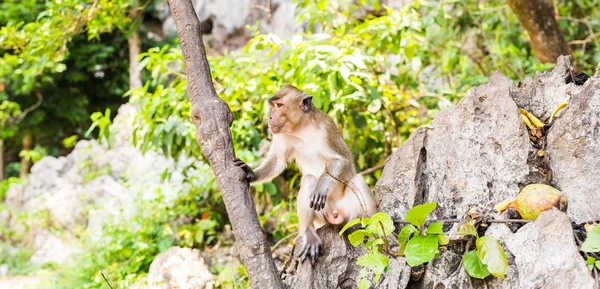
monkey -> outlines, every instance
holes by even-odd
[[[289,162],[294,159],[302,175],[297,201],[297,209],[299,221],[299,233],[297,238],[301,239],[300,261],[303,262],[308,258],[313,267],[322,251],[322,242],[315,230],[325,224],[342,225],[350,220],[360,217],[369,217],[375,213],[376,205],[372,193],[361,175],[357,174],[354,163],[353,154],[343,139],[341,132],[331,118],[312,103],[312,96],[287,83],[268,99],[271,109],[268,122],[268,126],[273,136],[269,150],[261,165],[254,170],[237,157],[233,163],[244,170],[247,180],[253,185],[269,181],[283,172]]]

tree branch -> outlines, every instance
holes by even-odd
[[[283,288],[279,274],[272,258],[270,249],[263,235],[245,175],[242,169],[234,165],[235,156],[230,129],[233,119],[233,115],[227,104],[218,97],[213,85],[208,62],[201,34],[201,25],[195,11],[191,0],[168,0],[175,21],[188,78],[188,97],[192,106],[192,119],[196,128],[196,137],[204,155],[211,166],[213,171],[230,219],[242,262],[245,266],[253,288]]]

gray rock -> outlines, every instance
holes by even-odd
[[[515,234],[505,239],[506,246],[515,257],[515,262],[518,268],[519,288],[546,288],[550,289],[573,288],[590,289],[594,288],[594,280],[590,274],[583,259],[578,253],[578,249],[574,241],[570,218],[565,214],[554,208],[552,210],[541,213],[535,222],[525,225]]]
[[[195,249],[177,247],[173,247],[158,255],[151,264],[148,274],[148,285],[140,287],[148,289],[194,289],[213,288],[212,282],[214,277],[205,264],[203,259],[199,256],[199,251]]]
[[[509,288],[519,288],[518,277],[518,273],[515,265],[509,265],[506,277],[504,278],[487,277],[483,280],[472,278],[466,272],[463,267],[462,260],[463,255],[450,251],[444,251],[439,258],[433,260],[427,264],[427,267],[422,281],[418,282],[413,288],[458,288],[462,289],[479,288],[496,288],[500,289]],[[471,251],[475,248],[471,246]]]
[[[511,90],[511,96],[519,107],[527,110],[543,121],[548,118],[557,106],[562,102],[569,101],[571,97],[580,91],[581,87],[571,83],[565,85],[565,78],[571,75],[572,68],[570,62],[571,56],[562,56],[558,58],[556,67],[553,70],[544,72],[536,72],[535,78],[528,78],[523,81],[520,89],[515,89]]]
[[[576,222],[584,222],[600,218],[600,199],[597,194],[600,187],[600,78],[591,78],[581,87],[581,91],[570,99],[568,106],[562,111],[550,130],[547,138],[548,142],[547,151],[550,157],[550,163],[553,173],[553,180],[557,188],[561,190],[569,199],[568,214]]]
[[[65,243],[61,238],[50,232],[46,230],[39,230],[35,235],[33,241],[33,248],[35,252],[31,258],[32,263],[40,265],[51,262],[54,263],[59,264],[63,263],[69,259],[71,252],[70,248]]]
[[[490,84],[475,88],[454,107],[438,113],[431,124],[431,129],[418,129],[404,146],[397,150],[391,160],[386,166],[374,190],[376,196],[381,203],[380,209],[396,218],[403,218],[407,210],[415,205],[435,201],[439,207],[433,214],[438,217],[449,217],[463,214],[473,207],[483,213],[491,212],[495,204],[508,198],[513,197],[519,192],[519,184],[528,182],[530,170],[527,160],[531,150],[526,129],[520,116],[516,105],[510,96],[510,89],[517,89],[513,82],[497,73],[493,73]]]

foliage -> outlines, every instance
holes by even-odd
[[[508,268],[508,263],[505,252],[498,240],[492,237],[488,236],[479,237],[477,230],[471,223],[466,223],[458,227],[457,234],[467,236],[472,236],[476,238],[476,250],[465,253],[463,261],[463,265],[468,274],[472,277],[482,279],[490,275],[501,278],[504,277]]]
[[[5,160],[11,161],[17,158],[20,151],[23,131],[31,132],[34,143],[45,148],[50,155],[64,154],[68,151],[60,146],[61,139],[74,134],[82,136],[89,124],[90,112],[108,107],[115,109],[125,100],[121,97],[126,91],[128,83],[128,64],[126,60],[127,43],[126,34],[115,32],[130,29],[131,21],[128,15],[131,0],[64,0],[58,1],[24,0],[0,1],[0,136],[4,141]],[[10,162],[6,168],[19,165]],[[13,169],[7,170],[7,175],[13,175]]]
[[[218,212],[213,209],[214,200],[208,199],[216,186],[213,181],[207,181],[207,177],[211,172],[209,166],[199,164],[185,171],[189,181],[183,188],[178,199],[167,201],[157,191],[158,197],[151,199],[138,198],[134,206],[138,208],[133,216],[125,217],[122,213],[104,216],[101,234],[86,230],[79,232],[78,238],[85,247],[80,254],[75,255],[75,261],[70,265],[59,268],[54,278],[50,280],[51,288],[103,288],[107,285],[97,271],[103,269],[119,288],[127,288],[139,280],[143,280],[155,256],[173,246],[193,247],[200,248],[218,242],[216,232],[220,230],[223,224]],[[94,209],[93,206],[84,210]],[[198,206],[204,202],[205,206]]]
[[[27,93],[39,85],[36,79],[47,70],[53,73],[61,73],[67,69],[63,62],[68,54],[67,45],[73,36],[83,31],[87,31],[88,39],[99,39],[100,33],[109,32],[115,27],[123,29],[129,24],[130,20],[126,15],[128,2],[124,0],[115,1],[111,0],[90,1],[76,0],[64,0],[62,1],[47,1],[35,19],[30,19],[26,22],[9,14],[5,25],[0,30],[1,48],[6,52],[0,60],[0,78],[5,79],[14,88],[16,93]],[[20,5],[19,1],[10,1],[1,5],[8,9]],[[25,1],[30,5],[40,7],[35,1]]]
[[[388,238],[394,234],[395,229],[394,222],[388,214],[380,212],[373,215],[370,219],[364,218],[355,219],[347,223],[340,231],[340,235],[353,226],[360,224],[362,228],[356,230],[348,235],[348,239],[353,246],[364,245],[368,253],[357,260],[357,264],[363,266],[360,275],[359,288],[369,288],[371,282],[367,279],[369,270],[375,274],[373,281],[377,283],[381,274],[389,270],[387,255],[397,255],[391,251]],[[435,202],[411,207],[406,216],[406,220],[411,223],[403,227],[398,237],[399,255],[404,255],[408,264],[413,267],[430,261],[439,253],[438,246],[448,244],[449,240],[442,230],[443,222],[435,222],[425,227],[427,215],[436,208]]]
[[[43,147],[37,145],[31,150],[22,150],[19,154],[20,157],[28,161],[35,162],[39,161],[42,158],[47,155],[47,150]]]
[[[31,250],[20,248],[13,248],[6,244],[0,243],[0,264],[7,264],[9,267],[9,274],[14,275],[20,275],[27,274],[36,270],[37,268],[30,261],[32,254]]]
[[[16,184],[22,183],[22,181],[20,178],[12,177],[7,178],[7,179],[0,181],[0,202],[2,202],[6,196],[6,194],[8,191],[11,185]]]
[[[407,212],[406,221],[412,223],[403,227],[397,241],[400,245],[400,250],[405,249],[398,253],[404,254],[409,265],[414,267],[430,261],[439,253],[438,246],[448,244],[448,237],[442,232],[443,222],[435,222],[424,228],[425,222],[427,217],[436,207],[436,203],[426,203],[428,204],[419,205],[412,208]]]
[[[581,246],[580,250],[584,252],[600,252],[600,225],[597,225],[594,227],[588,232],[587,237],[583,244]]]
[[[92,131],[96,128],[100,129],[99,130],[98,139],[99,141],[106,140],[109,148],[114,145],[114,134],[110,134],[111,115],[111,111],[108,107],[103,115],[101,112],[94,112],[91,116],[92,124],[86,133],[86,136],[89,136]]]
[[[218,264],[214,266],[213,271],[216,275],[217,281],[214,288],[236,289],[234,288],[251,288],[251,284],[244,266],[241,264],[234,268],[229,264]]]
[[[362,228],[355,231],[348,235],[348,239],[353,246],[365,245],[367,253],[359,258],[356,263],[364,268],[360,272],[359,289],[368,288],[372,285],[368,278],[370,271],[374,273],[373,281],[377,283],[382,273],[386,272],[388,268],[388,257],[382,253],[384,245],[388,236],[393,233],[395,227],[393,221],[389,215],[382,212],[374,214],[371,218],[360,218],[352,220],[345,225],[340,232],[340,236],[348,229],[360,223]]]
[[[600,252],[600,225],[596,225],[588,232],[587,237],[583,244],[581,245],[580,250],[581,251],[589,253]],[[594,257],[588,255],[587,261],[587,265],[589,270],[593,270],[595,266],[600,271],[600,260],[598,260]]]

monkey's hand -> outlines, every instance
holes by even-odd
[[[319,211],[325,207],[325,205],[327,198],[327,191],[325,190],[321,190],[317,188],[311,193],[310,200],[310,208],[314,209],[315,211]]]
[[[307,257],[310,257],[311,265],[314,266],[317,260],[318,255],[322,254],[322,246],[323,248],[322,242],[320,238],[317,234],[313,227],[311,230],[310,228],[303,233],[300,237],[302,241],[302,248],[299,255],[300,257],[300,261],[302,264]]]
[[[244,162],[238,158],[235,158],[234,161],[234,165],[235,165],[243,169],[246,175],[246,178],[248,182],[252,182],[252,181],[256,180],[256,175],[254,171]]]

